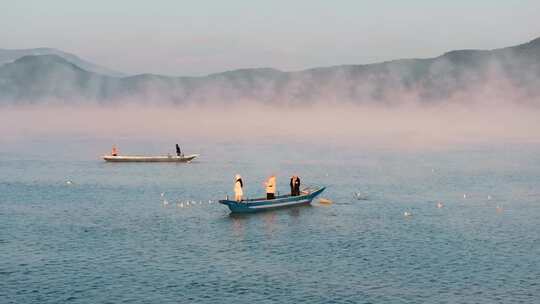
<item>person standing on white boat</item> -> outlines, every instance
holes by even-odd
[[[179,158],[182,154],[181,153],[181,152],[180,148],[178,144],[176,144],[176,153]]]
[[[234,189],[235,195],[235,200],[239,202],[242,200],[243,196],[243,182],[241,176],[238,174],[236,174],[235,179]]]
[[[276,177],[275,175],[271,175],[267,180],[265,184],[267,196],[267,199],[275,199],[276,187]]]
[[[111,153],[112,156],[118,156],[118,150],[116,146],[114,145],[113,145]]]

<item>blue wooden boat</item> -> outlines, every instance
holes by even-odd
[[[250,213],[263,211],[286,207],[296,206],[306,204],[310,204],[312,200],[324,191],[325,187],[305,190],[298,196],[284,195],[278,196],[274,199],[269,200],[265,198],[249,199],[243,200],[239,202],[234,200],[225,199],[219,201],[220,203],[228,206],[232,213]]]

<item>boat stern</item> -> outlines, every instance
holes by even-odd
[[[242,213],[255,212],[255,210],[251,209],[248,204],[231,200],[226,199],[224,200],[219,200],[219,203],[225,205],[229,208],[231,212],[236,213]]]

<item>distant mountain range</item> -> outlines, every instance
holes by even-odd
[[[448,52],[436,58],[422,59],[405,59],[373,64],[332,66],[293,72],[285,72],[269,68],[242,69],[200,77],[173,77],[147,74],[126,76],[80,59],[74,55],[51,49],[39,49],[14,51],[0,50],[0,104],[39,103],[53,101],[65,103],[92,102],[107,104],[126,102],[159,103],[173,103],[177,104],[246,101],[266,103],[306,103],[318,101],[364,103],[399,103],[404,101],[443,102],[476,98],[489,99],[510,99],[520,101],[540,103],[540,37],[525,44],[494,50],[461,50]]]
[[[76,55],[51,48],[35,48],[33,49],[0,49],[0,66],[4,64],[12,62],[22,57],[27,56],[54,55],[61,57],[67,61],[74,64],[87,71],[107,76],[120,77],[126,76],[126,74],[103,67],[87,61],[78,57]]]

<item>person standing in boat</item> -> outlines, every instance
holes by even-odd
[[[234,189],[235,195],[235,200],[239,202],[242,200],[243,196],[243,182],[241,176],[238,174],[236,174],[235,179]]]
[[[294,175],[295,176],[292,176],[290,180],[291,196],[299,196],[300,194],[300,179],[298,176]]]
[[[111,155],[114,156],[118,156],[118,151],[115,145],[113,145],[112,148]]]
[[[267,180],[265,184],[267,196],[267,199],[275,199],[276,187],[276,179],[275,175],[271,175]]]
[[[179,156],[181,156],[181,152],[180,148],[178,144],[176,144],[176,152],[177,156],[181,157]]]

